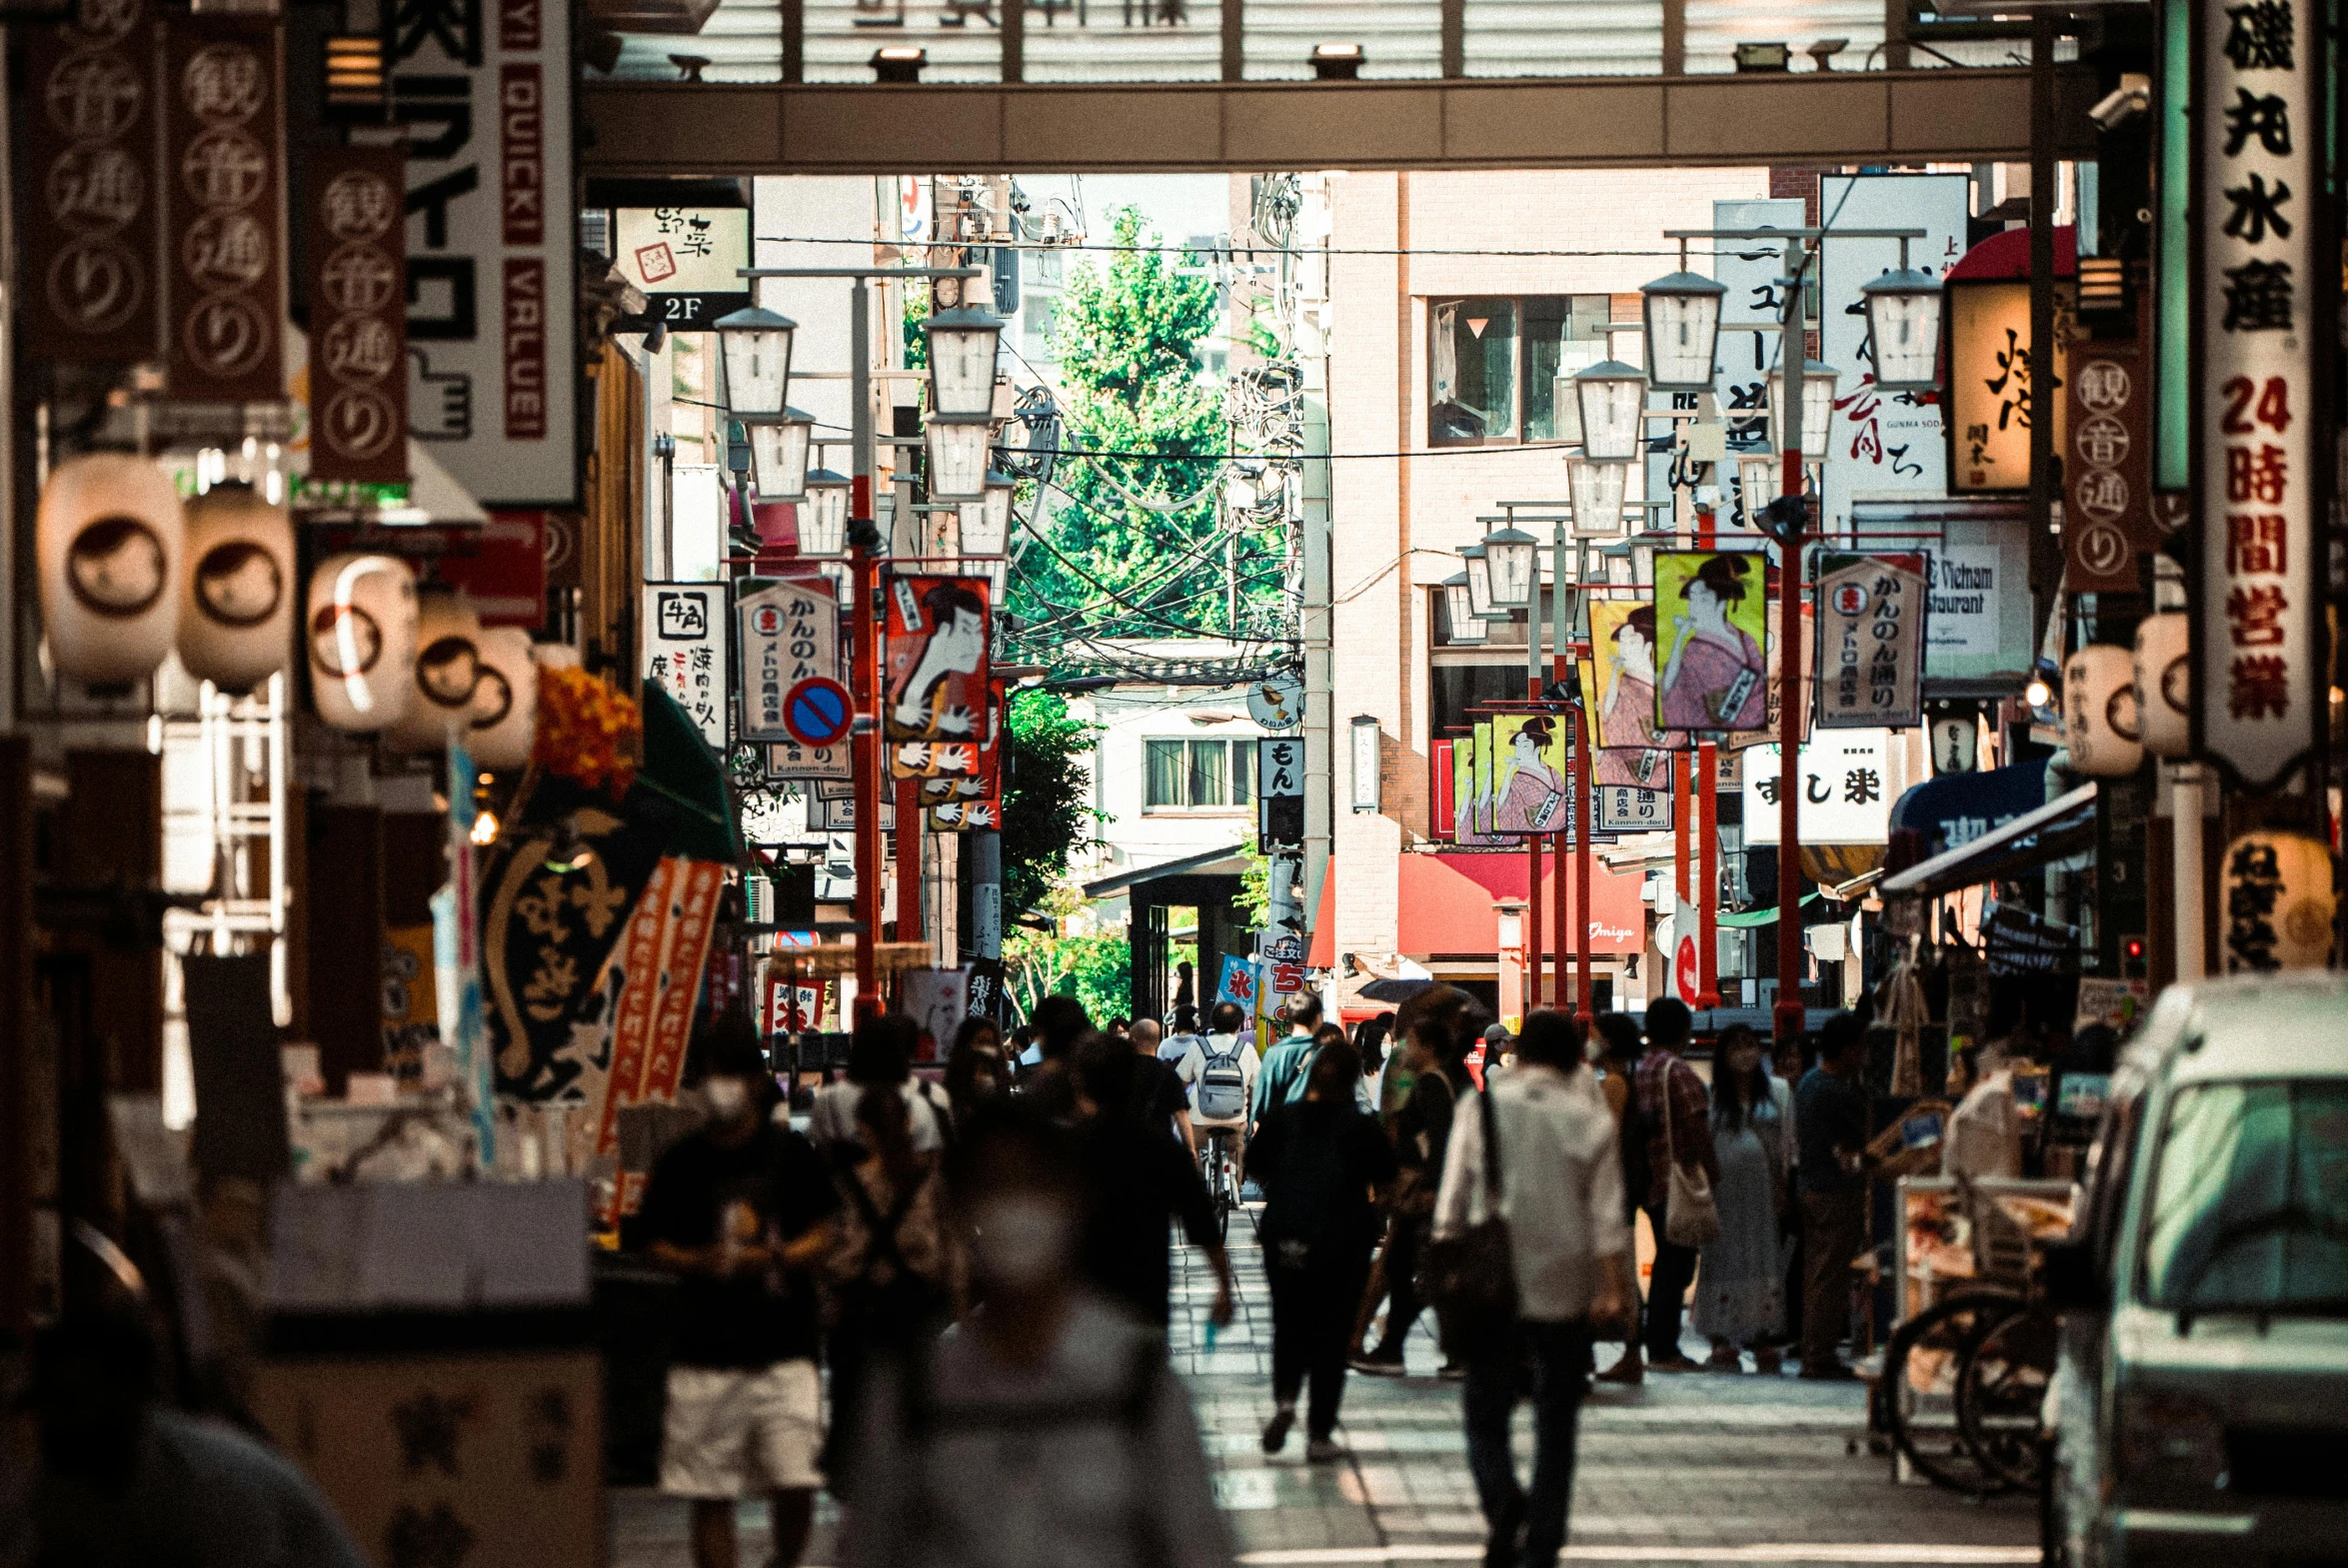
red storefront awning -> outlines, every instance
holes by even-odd
[[[1528,856],[1521,853],[1402,853],[1396,857],[1397,951],[1412,957],[1493,954],[1497,945],[1496,898],[1525,899],[1529,882]],[[1641,872],[1612,872],[1594,861],[1590,870],[1591,949],[1594,953],[1625,954],[1640,952],[1646,938]],[[1335,965],[1334,912],[1342,869],[1331,859],[1314,919],[1307,963],[1323,968]],[[1554,928],[1553,899],[1556,881],[1553,857],[1544,856],[1544,934]],[[1582,920],[1569,910],[1566,948],[1573,951]],[[1568,888],[1572,884],[1574,865],[1569,855],[1563,865]]]

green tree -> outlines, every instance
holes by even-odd
[[[1043,906],[1048,895],[1066,878],[1071,853],[1094,842],[1098,816],[1089,803],[1090,777],[1083,764],[1095,744],[1096,728],[1071,716],[1065,699],[1054,693],[1032,689],[1013,695],[1007,717],[1001,847],[1003,871],[1003,912],[1006,925]]]
[[[1082,890],[1065,880],[1049,889],[1036,911],[1036,921],[1006,931],[1005,956],[1007,990],[1024,1015],[1033,1012],[1039,1001],[1052,994],[1076,995],[1097,1022],[1129,1012],[1131,1005],[1131,944],[1123,930],[1066,932],[1068,926],[1087,906]]]
[[[1030,549],[1012,588],[1012,609],[1033,627],[1027,652],[1050,663],[1071,633],[1090,630],[1126,637],[1229,632],[1225,553],[1217,542],[1220,456],[1228,443],[1223,389],[1203,369],[1198,348],[1217,331],[1218,300],[1213,283],[1165,250],[1138,210],[1125,206],[1113,214],[1113,251],[1105,267],[1087,261],[1073,271],[1056,320],[1055,345],[1064,384],[1065,449],[1118,456],[1063,456],[1048,503],[1047,549]],[[1242,541],[1237,565],[1245,598],[1277,587],[1280,541]]]

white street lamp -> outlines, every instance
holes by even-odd
[[[1940,285],[1931,274],[1903,267],[1861,286],[1877,387],[1887,391],[1920,391],[1936,387],[1941,301]]]
[[[992,415],[998,344],[1003,322],[991,312],[960,308],[933,314],[925,322],[930,366],[930,412],[933,418],[967,418]]]
[[[991,472],[986,476],[984,500],[963,503],[960,508],[960,554],[966,557],[997,557],[1007,554],[1014,494],[1014,480],[999,472]]]
[[[787,408],[781,419],[751,420],[747,425],[752,450],[754,479],[760,501],[798,503],[804,496],[814,425],[813,416]]]
[[[1839,379],[1839,371],[1812,359],[1805,364],[1802,383],[1801,444],[1804,457],[1824,457],[1828,449],[1828,432]],[[1772,446],[1783,452],[1782,411],[1784,404],[1784,377],[1782,367],[1770,369],[1767,378],[1769,402],[1769,433]]]
[[[1578,460],[1567,462],[1573,533],[1577,538],[1615,538],[1624,532],[1623,515],[1625,491],[1629,468],[1627,464]]]
[[[1509,525],[1484,535],[1482,542],[1489,574],[1494,609],[1511,610],[1527,609],[1532,603],[1537,572],[1537,540],[1530,534]]]
[[[1449,642],[1455,645],[1484,643],[1486,639],[1484,623],[1473,614],[1469,578],[1464,571],[1445,579],[1441,584],[1449,627]]]
[[[1642,287],[1646,375],[1650,384],[1657,391],[1699,391],[1712,389],[1715,373],[1715,352],[1725,286],[1714,280],[1682,269]]]
[[[932,417],[928,422],[928,489],[933,501],[949,503],[984,502],[992,433],[990,422],[983,416],[977,419]]]
[[[1740,506],[1747,525],[1758,528],[1761,511],[1781,493],[1782,460],[1773,452],[1739,453],[1736,459]]]
[[[1462,548],[1459,554],[1465,564],[1471,614],[1477,619],[1485,621],[1509,619],[1510,613],[1497,607],[1494,597],[1488,556],[1482,544],[1476,543]]]
[[[728,411],[737,418],[782,417],[785,411],[796,323],[778,313],[755,305],[722,317],[713,325],[721,346],[726,382],[725,399]]]
[[[1583,457],[1595,463],[1629,463],[1636,458],[1643,443],[1645,380],[1637,368],[1609,359],[1583,370],[1574,377],[1582,429]]]
[[[805,499],[798,504],[799,551],[802,556],[835,557],[845,553],[846,535],[852,484],[848,477],[821,467],[807,474],[804,483]]]

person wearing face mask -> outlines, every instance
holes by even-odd
[[[1785,1131],[1757,1035],[1745,1024],[1733,1024],[1719,1037],[1711,1101],[1711,1133],[1720,1173],[1713,1192],[1720,1217],[1720,1238],[1702,1248],[1692,1313],[1694,1327],[1711,1341],[1707,1370],[1741,1372],[1740,1346],[1754,1350],[1756,1372],[1772,1375],[1780,1370],[1782,1354],[1774,1345],[1784,1328],[1784,1218],[1787,1202]]]
[[[1260,1229],[1273,1312],[1272,1380],[1275,1408],[1260,1437],[1264,1453],[1278,1453],[1294,1420],[1296,1399],[1310,1377],[1306,1459],[1313,1464],[1333,1463],[1345,1453],[1334,1441],[1353,1323],[1364,1292],[1379,1221],[1372,1194],[1394,1181],[1395,1152],[1378,1121],[1355,1103],[1359,1056],[1342,1038],[1321,1045],[1311,1064],[1302,1100],[1277,1104],[1266,1113],[1246,1153],[1247,1172],[1267,1194]]]
[[[692,1499],[692,1550],[696,1568],[735,1568],[737,1501],[760,1493],[770,1500],[774,1565],[796,1564],[812,1524],[822,1427],[817,1361],[820,1333],[817,1293],[809,1271],[831,1246],[837,1196],[810,1140],[770,1117],[776,1088],[750,1019],[732,1011],[709,1025],[692,1052],[708,1121],[662,1154],[652,1172],[641,1212],[652,1260],[681,1276],[663,1436],[660,1484],[665,1492]]]
[[[851,1568],[1229,1568],[1235,1553],[1227,1522],[1216,1508],[1198,1428],[1182,1387],[1166,1363],[1163,1336],[1082,1287],[1077,1261],[1087,1204],[1087,1169],[1069,1134],[1032,1103],[1000,1098],[979,1109],[948,1162],[951,1212],[971,1261],[975,1309],[956,1333],[915,1347],[877,1373],[865,1411],[866,1481],[844,1520],[843,1561]]]

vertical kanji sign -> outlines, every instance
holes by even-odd
[[[169,342],[165,355],[174,399],[201,402],[267,401],[284,396],[282,324],[286,311],[283,265],[285,180],[280,25],[269,15],[211,13],[170,19],[166,25],[162,84]]]
[[[2324,194],[2329,71],[2324,12],[2313,0],[2197,0],[2193,40],[2194,280],[2193,481],[2196,540],[2193,725],[2197,751],[2247,786],[2274,786],[2320,754],[2328,717],[2321,591],[2325,564],[2317,527],[2328,505],[2330,455],[2319,455],[2315,438],[2332,434],[2324,389],[2338,262]]]
[[[1822,564],[1817,591],[1817,725],[1824,729],[1912,728],[1922,723],[1923,626],[1927,598],[1922,558],[1918,554],[1869,558],[1829,556]]]
[[[784,721],[784,698],[796,684],[811,677],[839,678],[839,612],[829,579],[820,578],[759,583],[747,581],[738,586],[737,602],[743,704],[740,738],[747,742],[788,745],[800,749]]]
[[[643,600],[646,681],[659,684],[686,710],[711,746],[723,753],[729,744],[728,592],[723,583],[647,583]]]
[[[160,288],[155,266],[158,215],[153,16],[146,0],[109,0],[75,7],[71,20],[23,27],[10,41],[22,61],[20,194],[24,227],[17,240],[19,290],[12,303],[27,360],[146,360],[156,354]]]
[[[2063,535],[2066,552],[2065,588],[2070,592],[2137,592],[2139,557],[2158,549],[2162,538],[2151,512],[2151,382],[2141,342],[2133,340],[2077,340],[2071,346]]]
[[[398,147],[328,147],[309,151],[310,391],[312,418],[311,479],[320,482],[403,483],[407,481],[408,385],[405,303],[405,156]]]
[[[1305,747],[1301,737],[1264,737],[1258,744],[1258,852],[1269,853],[1277,845],[1300,845],[1303,839]]]

